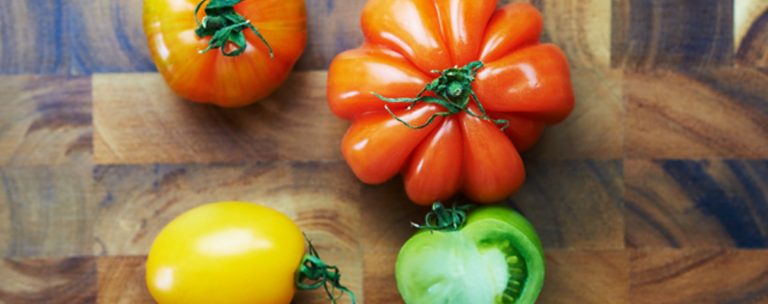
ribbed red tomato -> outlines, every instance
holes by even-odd
[[[408,195],[415,203],[426,204],[449,198],[460,190],[475,202],[486,203],[499,201],[516,191],[526,179],[520,153],[536,143],[545,126],[564,120],[573,109],[574,99],[568,64],[563,53],[556,45],[539,43],[543,19],[535,7],[522,3],[509,4],[497,9],[497,0],[369,0],[361,17],[365,41],[361,47],[342,53],[333,60],[328,75],[328,103],[336,116],[353,121],[342,142],[342,153],[353,171],[363,182],[374,184],[383,183],[399,173],[403,174]]]

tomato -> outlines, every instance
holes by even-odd
[[[535,7],[524,3],[508,4],[498,9],[496,0],[369,0],[362,14],[362,28],[365,38],[363,46],[342,53],[333,60],[329,69],[327,93],[329,106],[335,115],[353,122],[342,140],[342,153],[356,176],[365,183],[376,184],[383,183],[399,173],[403,175],[407,194],[415,203],[424,205],[449,198],[459,192],[479,203],[497,202],[515,192],[525,180],[524,167],[519,153],[532,147],[542,134],[544,127],[565,120],[575,105],[568,63],[562,51],[554,45],[538,43],[542,28],[542,17]]]
[[[243,106],[268,96],[284,81],[306,46],[306,10],[304,0],[144,0],[144,27],[152,57],[159,71],[174,92],[190,101],[210,103],[225,107]]]
[[[329,284],[344,291],[349,291],[339,284],[339,275],[327,270],[338,271],[335,267],[324,265],[310,244],[310,254],[305,254],[304,238],[299,228],[290,218],[275,210],[259,205],[243,202],[220,202],[197,207],[182,214],[167,224],[154,240],[146,262],[146,283],[153,298],[159,303],[289,303],[297,289],[311,289],[323,286],[328,290]],[[322,276],[329,277],[326,282]]]
[[[433,303],[464,303],[483,304],[503,303],[526,304],[534,303],[542,288],[545,274],[545,262],[541,242],[533,227],[522,215],[508,208],[498,206],[478,208],[465,217],[452,218],[449,210],[437,205],[435,218],[440,217],[440,212],[447,216],[434,222],[449,222],[438,225],[440,230],[423,229],[410,238],[401,249],[396,260],[396,273],[397,287],[406,303],[428,304]]]

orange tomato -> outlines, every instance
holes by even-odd
[[[406,192],[415,203],[424,205],[449,198],[459,192],[479,203],[497,202],[515,192],[524,182],[525,172],[519,152],[531,148],[542,134],[544,127],[565,120],[575,105],[568,63],[562,51],[554,45],[538,43],[542,28],[542,16],[531,4],[516,3],[497,8],[497,0],[369,0],[364,9],[361,22],[365,40],[362,46],[338,55],[330,65],[328,79],[328,103],[335,115],[353,122],[342,141],[342,153],[356,176],[364,182],[371,184],[383,183],[399,173],[403,173]]]
[[[243,106],[268,96],[284,81],[306,46],[306,10],[304,0],[202,0],[145,0],[144,5],[144,27],[152,57],[159,71],[174,92],[190,101],[210,103],[225,107]],[[214,44],[211,49],[201,54],[210,44]]]

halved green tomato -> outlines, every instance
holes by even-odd
[[[521,214],[505,207],[494,206],[478,208],[467,216],[465,223],[453,231],[424,229],[418,232],[407,241],[399,252],[396,263],[396,278],[398,288],[405,302],[415,304],[444,303],[471,303],[475,304],[496,303],[526,304],[535,302],[543,285],[545,270],[545,261],[540,240],[533,227]]]

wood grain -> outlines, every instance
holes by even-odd
[[[150,59],[141,22],[142,1],[118,0],[96,2],[81,0],[37,0],[25,1],[1,0],[0,5],[5,8],[0,19],[0,39],[4,42],[0,48],[0,74],[29,74],[86,75],[95,72],[126,71],[154,71],[154,65]]]
[[[188,165],[100,166],[95,169],[94,176],[99,207],[99,212],[95,225],[95,235],[100,246],[93,253],[99,255],[143,255],[147,253],[155,235],[173,218],[186,210],[205,203],[223,200],[243,200],[258,203],[275,208],[293,218],[309,235],[321,251],[331,251],[336,250],[355,251],[359,249],[359,191],[359,186],[345,165],[341,163],[281,163],[276,164]]]
[[[756,251],[736,250],[685,250],[663,249],[649,249],[631,251],[631,276],[630,299],[632,303],[652,303],[656,304],[677,303],[765,303],[768,299],[768,276],[765,266],[768,261],[768,252],[761,250]]]
[[[733,52],[733,2],[717,0],[619,0],[613,1],[611,29],[612,29],[611,66],[632,69],[652,69],[656,67],[726,66],[732,64]]]
[[[750,248],[768,248],[768,163],[764,160],[747,161],[743,160],[706,160],[702,161],[682,160],[650,161],[633,160],[625,162],[627,245],[634,248],[656,247],[709,248],[729,247]]]
[[[364,247],[367,252],[384,252],[398,251],[402,245],[415,231],[410,222],[423,222],[425,214],[431,209],[410,203],[403,188],[403,182],[401,178],[396,178],[381,185],[374,186],[363,185],[361,189],[361,197],[372,202],[361,206],[361,213],[363,225],[362,230]]]
[[[155,66],[151,58],[142,24],[143,1],[128,0],[93,1],[83,0],[59,0],[58,2],[64,12],[64,21],[69,28],[63,33],[71,50],[69,66],[70,74],[76,74],[89,75],[95,73],[122,72],[140,72],[155,71]]]
[[[519,192],[511,197],[508,204],[520,210],[532,223],[539,233],[545,248],[550,249],[611,250],[624,248],[622,161],[567,161],[553,162],[543,161],[541,162],[526,162],[527,174],[527,181]]]
[[[365,255],[365,261],[364,265],[365,273],[364,291],[367,296],[365,300],[368,303],[404,303],[397,288],[394,272],[397,254],[397,251],[390,249],[382,251],[367,251]]]
[[[27,76],[0,76],[0,105],[3,109],[0,113],[0,166],[60,165],[86,162],[90,160],[92,135],[91,122],[90,79],[83,77],[49,76]]]
[[[68,42],[65,37],[68,29],[63,7],[60,0],[38,0],[26,1],[0,0],[0,6],[3,12],[0,16],[0,54],[0,74],[21,74],[28,73],[69,75],[69,59],[71,55]]]
[[[628,254],[622,250],[589,251],[551,250],[546,253],[547,270],[544,287],[537,303],[581,303],[588,304],[613,303],[618,304],[629,303],[629,263]]]
[[[768,2],[759,0],[734,0],[734,43],[737,52],[736,57],[738,64],[745,66],[756,67],[760,69],[764,72],[768,72]]]
[[[58,257],[87,255],[91,252],[93,244],[92,225],[96,209],[88,193],[91,187],[88,168],[73,166],[44,167],[32,167],[0,168],[0,206],[0,214],[5,216],[0,222],[0,241],[0,254],[5,257]]]
[[[315,0],[307,1],[308,19],[308,45],[303,55],[296,64],[296,70],[326,70],[331,61],[337,54],[349,49],[357,47],[363,42],[363,36],[360,27],[360,16],[366,0]]]
[[[537,4],[543,13],[545,30],[544,40],[559,45],[566,53],[570,64],[575,67],[608,68],[611,62],[611,26],[605,26],[611,24],[612,0],[544,0]]]
[[[95,259],[74,257],[75,258],[21,259],[6,259],[0,260],[0,303],[26,304],[47,303],[94,303],[98,289],[96,271],[97,273],[97,264]]]
[[[686,158],[729,157],[764,158],[768,157],[768,107],[768,75],[746,68],[715,68],[703,70],[689,70],[682,72],[667,70],[637,73],[629,72],[624,75],[624,90],[627,102],[626,119],[626,152],[629,158]]]
[[[768,2],[757,0],[734,0],[734,46],[739,49],[742,41],[747,36],[750,29],[761,17],[768,9]]]
[[[423,222],[424,214],[429,211],[428,208],[417,206],[409,202],[403,188],[401,178],[396,178],[380,186],[363,186],[361,190],[361,198],[372,200],[361,207],[361,222],[365,224],[360,228],[363,236],[362,245],[364,256],[364,291],[367,296],[366,301],[370,303],[403,303],[397,290],[394,274],[394,265],[398,251],[405,242],[415,231],[410,222]]]
[[[96,303],[124,304],[155,303],[150,295],[145,283],[145,269],[146,256],[104,256],[96,258],[97,268],[98,291],[97,296]]]
[[[622,90],[622,72],[617,70],[599,68],[585,69],[576,68],[571,70],[576,99],[575,107],[571,115],[561,123],[547,128],[539,142],[529,151],[523,154],[526,159],[546,160],[575,160],[598,159],[604,160],[619,159],[624,156],[624,120],[625,114]]]
[[[94,116],[94,162],[101,164],[143,163],[179,163],[262,162],[284,160],[298,161],[321,160],[331,161],[340,159],[340,141],[348,124],[332,115],[325,101],[325,72],[305,72],[292,74],[288,83],[271,97],[247,108],[235,109],[223,109],[213,106],[194,104],[181,100],[172,93],[158,74],[119,74],[95,75],[93,80]]]

